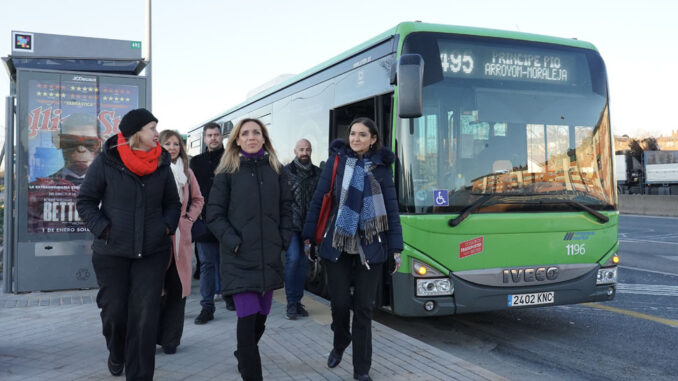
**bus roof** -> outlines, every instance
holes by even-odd
[[[281,83],[264,90],[252,96],[241,103],[196,126],[193,130],[202,127],[205,123],[216,120],[222,117],[302,80],[316,73],[332,66],[396,35],[406,35],[416,32],[432,32],[500,38],[538,42],[568,46],[598,51],[593,44],[572,38],[564,38],[520,32],[463,26],[424,23],[418,22],[402,22],[386,31],[364,42],[357,46],[315,66]],[[402,45],[402,39],[400,39],[398,50]]]

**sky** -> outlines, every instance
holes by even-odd
[[[248,92],[282,74],[298,74],[371,38],[404,21],[415,21],[511,30],[584,40],[595,44],[606,63],[610,95],[610,113],[614,134],[636,137],[667,135],[678,130],[678,120],[675,116],[678,84],[678,0],[574,0],[560,1],[444,0],[344,0],[338,1],[310,0],[164,0],[152,2],[152,111],[159,120],[159,129],[175,129],[186,132],[244,100]],[[21,0],[0,0],[0,58],[11,53],[11,30],[140,41],[147,46],[145,0]],[[4,68],[0,74],[0,126],[5,124],[4,98],[9,95],[9,76]]]

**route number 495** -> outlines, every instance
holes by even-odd
[[[584,255],[586,251],[585,246],[585,244],[568,244],[567,246],[566,244],[567,254],[568,256],[579,255]]]

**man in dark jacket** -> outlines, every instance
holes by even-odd
[[[301,302],[303,295],[307,267],[307,263],[300,235],[306,218],[306,214],[318,181],[320,169],[311,162],[312,145],[307,139],[300,139],[296,144],[294,150],[295,159],[284,167],[293,196],[292,211],[292,222],[293,232],[289,246],[287,250],[284,273],[285,277],[285,289],[287,301],[287,305],[285,317],[293,321],[299,316],[309,316]]]
[[[215,304],[214,303],[214,296],[220,294],[221,288],[219,265],[220,258],[219,249],[219,243],[213,235],[208,232],[207,237],[195,240],[200,262],[200,289],[202,310],[193,323],[200,325],[205,324],[214,319]],[[190,168],[194,173],[200,187],[201,193],[205,199],[206,206],[214,178],[214,172],[219,163],[224,152],[223,139],[220,126],[214,122],[210,122],[203,127],[204,141],[207,151],[192,158],[190,162]],[[226,298],[227,309],[231,310],[235,309],[231,298]],[[206,208],[203,208],[200,219],[197,223],[205,223]]]

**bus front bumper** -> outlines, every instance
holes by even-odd
[[[454,288],[453,296],[417,297],[415,291],[415,277],[411,274],[396,273],[392,278],[393,292],[393,301],[392,310],[394,314],[402,316],[436,316],[534,307],[614,300],[616,291],[616,283],[596,285],[598,270],[595,269],[577,278],[559,283],[517,287],[493,287],[480,285],[463,280],[452,273],[450,277]],[[553,292],[553,300],[544,304],[509,307],[509,295],[536,294]],[[425,307],[428,301],[433,301],[434,308],[429,311]]]

